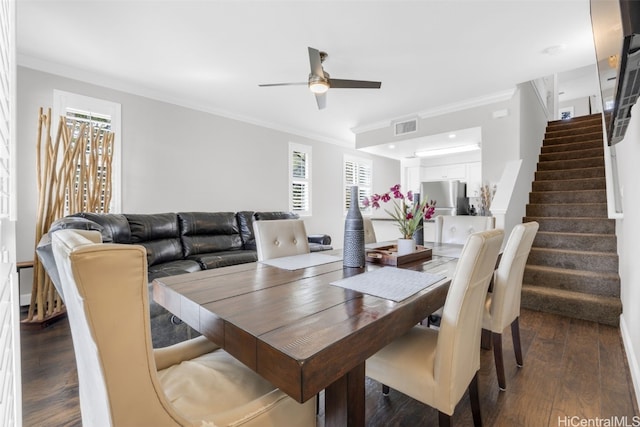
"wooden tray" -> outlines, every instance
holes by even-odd
[[[426,261],[432,259],[432,249],[417,245],[417,249],[412,253],[404,255],[397,255],[397,245],[390,245],[388,246],[384,246],[373,249],[369,249],[365,250],[366,257],[366,261],[371,263],[395,266],[397,266],[416,261]]]

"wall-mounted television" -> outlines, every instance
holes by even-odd
[[[640,1],[634,0],[590,0],[590,7],[602,101],[605,114],[606,131],[609,145],[615,144],[623,139],[631,116],[631,109],[636,102],[640,92]]]

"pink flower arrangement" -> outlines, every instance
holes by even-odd
[[[414,203],[414,199],[412,191],[408,191],[405,196],[400,190],[400,185],[397,184],[390,188],[389,192],[382,194],[373,194],[370,199],[364,197],[363,204],[366,207],[370,206],[376,209],[380,208],[380,202],[386,203],[392,200],[394,207],[393,212],[385,210],[397,223],[404,239],[408,239],[412,238],[413,234],[422,227],[419,220],[423,219],[426,220],[431,219],[435,212],[436,201],[432,200],[428,201],[426,197],[418,204]]]

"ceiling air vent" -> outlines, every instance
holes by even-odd
[[[417,118],[408,120],[394,123],[394,135],[397,136],[417,132]]]

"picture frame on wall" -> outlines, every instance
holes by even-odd
[[[561,120],[570,119],[574,117],[574,109],[573,105],[568,107],[564,107],[559,109],[559,117]]]

